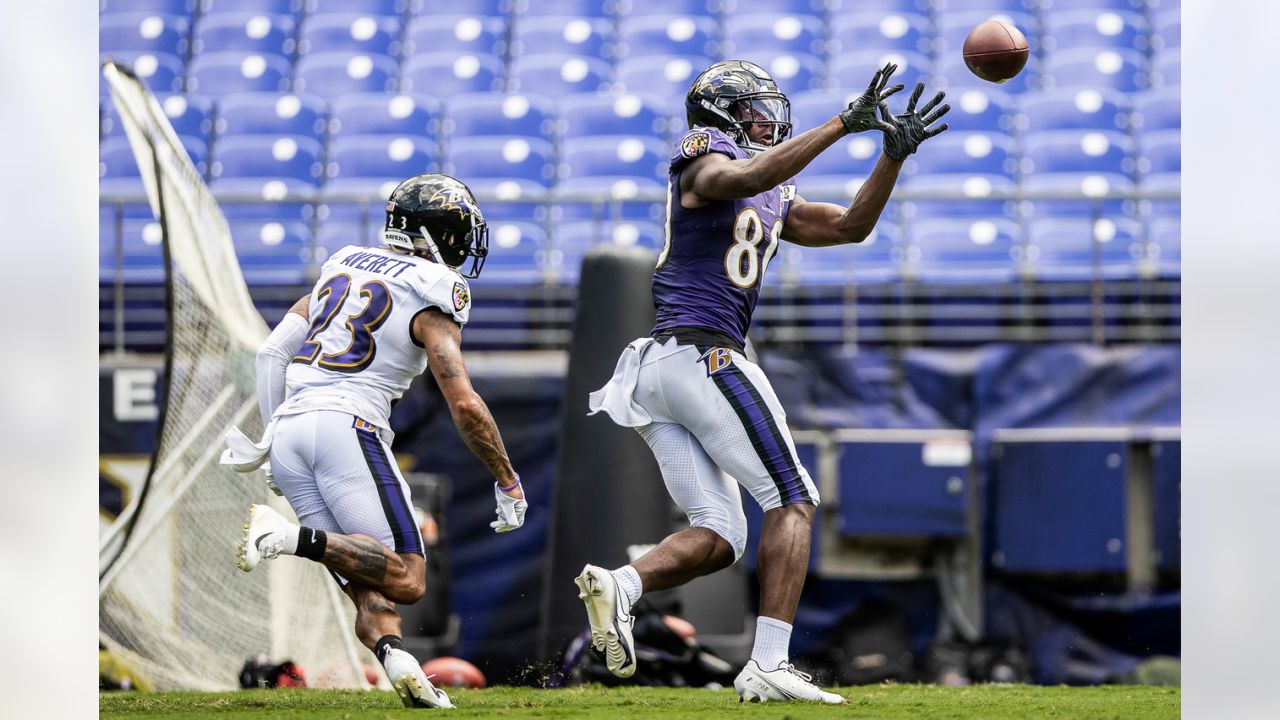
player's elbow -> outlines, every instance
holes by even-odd
[[[485,405],[478,395],[471,393],[450,402],[451,413],[455,423],[459,428],[468,426],[484,416],[486,410]]]
[[[401,579],[394,588],[393,594],[389,596],[394,602],[407,605],[415,603],[425,595],[426,587],[425,577],[421,575],[415,576],[411,575]]]

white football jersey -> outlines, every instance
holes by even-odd
[[[421,257],[394,252],[384,247],[347,246],[332,254],[323,266],[309,304],[310,329],[307,338],[287,368],[288,399],[275,411],[277,416],[324,409],[348,412],[389,431],[390,404],[401,396],[413,380],[428,367],[427,351],[412,338],[411,322],[424,308],[437,308],[461,324],[467,323],[471,301],[467,281],[454,270]]]

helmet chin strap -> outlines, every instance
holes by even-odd
[[[444,261],[433,238],[425,226],[420,226],[419,229],[426,243],[429,252],[435,262],[441,265],[447,265]]]

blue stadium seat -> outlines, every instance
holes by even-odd
[[[506,18],[510,15],[514,4],[513,0],[423,0],[421,9],[411,14],[420,17],[459,14],[482,17]]]
[[[625,22],[627,19],[652,16],[657,16],[669,18],[680,16],[714,18],[719,4],[719,0],[618,0],[615,6],[619,17]]]
[[[982,22],[991,19],[999,19],[1012,24],[1019,29],[1027,39],[1033,55],[1038,47],[1039,26],[1034,15],[1024,12],[1014,11],[969,10],[935,15],[936,35],[934,49],[940,60],[951,57],[962,59],[963,42],[971,30]]]
[[[403,16],[407,4],[406,0],[305,0],[306,9],[309,17],[313,19],[323,15],[356,13],[362,15],[370,15],[399,18]]]
[[[166,275],[166,270],[162,246],[163,240],[163,231],[161,225],[153,219],[140,219],[125,219],[122,224],[121,245],[121,278],[125,284],[149,285],[164,283]]]
[[[816,158],[798,175],[798,192],[805,197],[834,201],[852,198],[870,173],[880,154],[880,132],[868,132],[851,136],[839,141]]]
[[[1180,277],[1180,217],[1158,217],[1150,220],[1147,243],[1144,249],[1144,265],[1148,274],[1156,274],[1163,277]]]
[[[1037,0],[931,0],[931,4],[936,14],[940,15],[969,12],[983,12],[991,14],[1002,13],[1031,13],[1035,11],[1037,6]]]
[[[1146,58],[1141,52],[1134,50],[1106,49],[1085,49],[1061,50],[1049,56],[1044,68],[1044,87],[1049,88],[1057,87],[1109,88],[1125,93],[1133,93],[1147,86]]]
[[[1084,9],[1124,11],[1141,13],[1148,5],[1156,4],[1148,0],[1039,0],[1039,6],[1042,13],[1046,16],[1057,12]]]
[[[298,43],[299,54],[344,52],[395,57],[400,54],[400,22],[398,17],[337,13],[309,17],[302,27]]]
[[[236,92],[280,92],[286,90],[291,69],[289,61],[280,55],[234,52],[207,52],[195,57],[191,64],[187,85],[188,91],[202,93],[212,96],[224,95]]]
[[[146,13],[189,16],[194,12],[196,4],[195,0],[99,0],[99,10],[102,16],[119,13]]]
[[[547,255],[547,241],[545,229],[533,223],[513,221],[489,222],[489,241],[490,249],[481,276],[471,283],[506,283],[529,284],[543,280],[543,268]]]
[[[710,58],[703,56],[679,57],[652,56],[639,58],[625,59],[618,64],[617,85],[619,89],[629,93],[645,94],[668,99],[673,103],[678,103],[682,111],[683,100],[696,76],[713,62]],[[679,112],[680,117],[685,113]]]
[[[896,224],[883,219],[863,242],[851,247],[829,248],[810,248],[784,242],[780,244],[777,254],[767,270],[766,283],[792,285],[843,285],[852,281],[864,284],[878,284],[895,281],[900,277],[905,250],[900,229]]]
[[[436,52],[473,53],[485,55],[501,56],[506,53],[506,40],[507,24],[504,18],[466,15],[455,15],[437,16],[417,16],[408,25],[404,53],[407,58],[419,52]]]
[[[930,0],[827,0],[828,11],[833,19],[843,15],[864,12],[876,12],[888,14],[895,13],[914,13],[927,14],[930,10]]]
[[[791,105],[791,117],[793,125],[793,136],[818,126],[843,110],[857,93],[850,90],[840,91],[804,90],[788,94]]]
[[[513,61],[508,84],[508,90],[514,92],[534,93],[552,97],[581,92],[595,92],[607,89],[612,71],[608,62],[595,58],[556,54],[524,55]]]
[[[165,53],[177,56],[184,55],[188,49],[190,22],[186,17],[175,15],[162,15],[143,13],[103,15],[99,22],[99,50],[103,55],[119,51],[146,53]]]
[[[773,51],[775,52],[749,52],[739,55],[744,59],[753,61],[768,71],[780,88],[786,93],[808,90],[819,89],[824,85],[825,64],[818,56],[804,54]]]
[[[205,17],[225,13],[242,13],[271,14],[297,16],[303,9],[303,0],[200,0],[201,10],[201,15]]]
[[[219,104],[219,112],[215,126],[218,136],[252,134],[299,135],[321,140],[325,133],[327,109],[324,101],[316,96],[272,93],[235,93],[223,97]]]
[[[1039,58],[1034,55],[1030,56],[1026,65],[1019,74],[1003,83],[993,84],[974,75],[966,65],[962,56],[958,52],[941,58],[936,68],[936,73],[932,79],[937,88],[945,90],[950,94],[965,89],[975,88],[990,89],[995,88],[1009,96],[1018,95],[1040,86],[1042,72]]]
[[[631,59],[656,56],[719,57],[720,53],[716,38],[718,31],[715,21],[706,17],[674,17],[650,16],[624,20],[621,24],[618,51],[618,57]],[[704,68],[699,68],[694,72],[699,72]]]
[[[448,117],[445,122],[447,137],[462,138],[485,136],[522,136],[549,138],[555,134],[556,109],[551,101],[539,95],[488,93],[471,93],[451,97],[448,102]]]
[[[259,196],[264,200],[304,200],[313,197],[322,176],[322,148],[316,140],[302,136],[277,136],[253,135],[223,138],[218,144],[217,151],[211,164],[210,185],[216,196],[229,194]]]
[[[728,15],[724,24],[724,42],[722,50],[725,57],[752,57],[758,54],[785,53],[821,56],[825,50],[824,37],[826,33],[823,22],[815,15],[753,14],[747,15]]]
[[[627,247],[637,246],[659,251],[664,241],[664,230],[659,224],[641,221],[620,221],[616,222],[589,220],[581,220],[561,224],[555,228],[553,250],[550,254],[551,268],[562,282],[575,282],[578,276],[583,256],[594,246],[605,244]]]
[[[1060,130],[1041,133],[1028,133],[1023,140],[1024,154],[1027,161],[1023,183],[1024,190],[1032,194],[1036,192],[1082,194],[1096,198],[1111,191],[1132,191],[1135,166],[1132,143],[1127,136],[1117,132]],[[1033,203],[1032,210],[1035,214],[1056,212],[1066,215],[1089,214],[1093,208],[1089,201]],[[1118,211],[1113,202],[1101,204],[1104,212]]]
[[[876,50],[858,50],[842,53],[833,59],[828,68],[829,84],[834,89],[864,91],[876,71],[891,61],[899,66],[891,79],[891,84],[903,83],[907,88],[889,101],[891,108],[900,112],[915,83],[919,81],[925,82],[927,91],[934,92],[929,76],[931,63],[927,55],[915,52]]]
[[[949,126],[949,132],[984,131],[1012,132],[1016,118],[1015,105],[1011,97],[1003,91],[987,87],[959,87],[948,93],[946,101],[952,108],[944,118]]]
[[[834,56],[846,51],[870,50],[905,51],[927,54],[932,51],[932,23],[922,14],[888,14],[873,12],[843,15],[835,18],[831,33],[830,53]]]
[[[513,57],[524,55],[555,54],[566,54],[591,57],[608,60],[614,56],[614,39],[613,24],[610,20],[573,17],[544,16],[525,19],[517,25],[512,50]]]
[[[176,94],[157,97],[168,120],[178,135],[198,139],[207,145],[214,127],[213,117],[214,109],[212,101],[202,96]],[[103,138],[124,137],[124,131],[121,125],[113,103],[108,99],[104,99],[103,111],[101,116]]]
[[[1004,219],[958,219],[935,218],[916,221],[910,225],[910,247],[907,254],[911,274],[925,283],[1006,283],[1015,279],[1020,269],[1023,248],[1017,241],[1018,234],[1016,224]]]
[[[99,195],[131,194],[141,194],[143,190],[138,167],[127,137],[121,136],[105,140],[100,144],[99,161]],[[208,147],[206,141],[196,137],[180,136],[179,139],[196,169],[203,175],[207,169]]]
[[[599,0],[517,0],[516,13],[526,18],[545,16],[573,16],[606,19],[611,18],[610,3],[604,3]]]
[[[1176,48],[1157,52],[1153,58],[1153,68],[1151,80],[1151,87],[1159,87],[1180,86],[1180,49]]]
[[[402,70],[401,92],[417,92],[439,98],[446,98],[453,95],[470,92],[487,92],[500,90],[503,67],[502,61],[497,56],[480,54],[458,54],[451,52],[433,53],[415,55],[407,59]]]
[[[629,94],[601,95],[594,94],[570,95],[560,99],[559,106],[563,129],[563,142],[571,142],[583,137],[629,135],[665,138],[667,128],[666,105],[661,99],[652,96]]]
[[[182,92],[183,63],[181,59],[172,55],[161,53],[141,53],[120,51],[109,54],[110,58],[132,69],[154,93],[161,94]],[[104,76],[99,73],[99,96],[104,97],[109,95],[108,85]]]
[[[801,15],[821,15],[826,5],[826,0],[771,0],[767,5],[765,12]],[[761,12],[761,3],[754,0],[721,0],[720,5],[721,12],[725,17]]]
[[[1090,48],[1099,49],[1103,48],[1144,51],[1148,48],[1149,38],[1145,19],[1141,14],[1129,11],[1078,9],[1049,12],[1045,16],[1044,34],[1041,41],[1045,51],[1051,55],[1060,50]]]
[[[1144,132],[1139,138],[1143,156],[1139,163],[1141,171],[1141,185],[1147,191],[1176,191],[1180,189],[1180,156],[1181,144],[1180,129]]]
[[[417,94],[351,93],[335,98],[331,106],[331,114],[328,127],[331,139],[347,135],[373,135],[380,134],[436,137],[439,131],[443,112],[440,102],[433,98]]]
[[[1021,100],[1021,128],[1027,132],[1067,129],[1090,129],[1124,131],[1130,127],[1130,101],[1128,95],[1106,88],[1090,89],[1057,89],[1026,93]]]
[[[298,63],[293,88],[295,92],[308,92],[330,99],[349,93],[372,92],[388,92],[395,89],[398,67],[396,61],[390,56],[340,52],[325,52],[303,56]]]
[[[1133,126],[1143,131],[1149,131],[1181,128],[1181,93],[1180,86],[1172,86],[1147,91],[1134,96]]]
[[[1161,11],[1153,16],[1152,47],[1158,51],[1181,47],[1181,16],[1180,9]]]
[[[239,51],[249,53],[265,53],[290,56],[296,51],[296,21],[292,16],[255,13],[228,12],[204,17],[196,24],[193,45],[193,53]]]
[[[959,191],[969,198],[985,198],[993,194],[1010,193],[1014,190],[1018,159],[1012,139],[1004,133],[947,132],[929,142],[928,152],[921,152],[911,156],[904,171],[910,178],[912,191],[931,192]]]
[[[311,234],[307,224],[297,221],[284,222],[266,221],[239,220],[228,223],[241,272],[247,285],[299,285],[306,282],[308,265],[311,257]]]
[[[314,252],[317,262],[321,262],[336,251],[347,245],[358,245],[368,247],[375,247],[382,244],[382,236],[385,214],[379,202],[378,207],[369,208],[365,222],[349,219],[328,219],[321,224],[316,236],[316,247]]]
[[[1027,256],[1031,273],[1043,280],[1070,281],[1090,280],[1096,277],[1106,279],[1123,279],[1136,276],[1139,260],[1142,254],[1137,223],[1127,218],[1102,218],[1095,221],[1088,218],[1037,218],[1029,221]]]
[[[388,197],[397,184],[406,178],[426,172],[438,172],[440,168],[436,138],[417,135],[392,136],[388,135],[344,135],[333,140],[329,145],[328,160],[325,167],[327,180],[322,194],[330,199],[351,195],[371,195],[377,197]]]
[[[444,172],[462,179],[477,193],[495,195],[499,200],[510,201],[526,198],[542,198],[554,182],[556,169],[553,160],[552,145],[545,140],[529,137],[496,137],[474,138],[460,136],[451,141]]]
[[[620,142],[612,137],[583,139],[564,148],[561,156],[563,176],[557,191],[569,195],[586,196],[602,200],[627,201],[644,192],[661,193],[665,191],[669,156],[669,149],[666,144],[649,138],[629,138]]]

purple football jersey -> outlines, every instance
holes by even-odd
[[[794,179],[750,198],[727,201],[715,201],[695,210],[680,206],[680,175],[693,159],[708,153],[722,153],[733,159],[747,159],[751,155],[718,129],[698,127],[685,133],[678,143],[670,162],[666,245],[661,252],[651,288],[658,316],[653,335],[676,328],[702,328],[725,334],[743,346],[767,266],[776,253],[782,228],[795,195]]]

